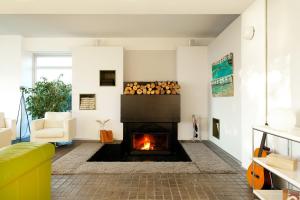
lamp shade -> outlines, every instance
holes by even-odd
[[[294,112],[290,109],[286,109],[282,108],[281,109],[277,109],[273,110],[269,113],[269,127],[279,131],[288,131],[294,128],[296,124],[296,116]]]

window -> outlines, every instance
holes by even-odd
[[[42,76],[46,78],[50,81],[58,79],[59,76],[62,75],[61,80],[67,84],[71,84],[72,80],[72,56],[69,54],[36,54],[35,56],[34,54],[35,72],[34,70],[35,76],[35,82],[41,80]]]

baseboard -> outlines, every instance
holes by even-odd
[[[74,138],[73,141],[80,141],[93,142],[99,142],[99,140],[95,139],[79,138]]]
[[[99,143],[101,142],[97,139],[93,140],[93,139],[80,138],[76,138],[72,140],[74,141],[77,142],[75,141],[82,142],[95,142]],[[114,143],[120,143],[123,141],[121,140],[114,140]]]
[[[228,152],[216,144],[210,140],[206,140],[206,145],[209,145],[214,147],[210,149],[213,150],[216,154],[218,150],[221,151],[231,159],[236,162],[241,166],[242,166],[242,162],[236,158]]]

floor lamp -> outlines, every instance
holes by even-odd
[[[29,129],[29,133],[31,133],[31,131],[30,127],[28,114],[26,109],[24,93],[25,89],[26,88],[21,86],[20,88],[21,94],[19,106],[18,110],[17,121],[17,125],[19,121],[19,136],[20,134],[19,142],[22,142],[22,127],[24,113],[26,116],[27,122],[25,131],[27,131],[27,127]]]

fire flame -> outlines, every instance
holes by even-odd
[[[141,146],[141,150],[151,150],[151,143],[149,138],[148,137],[144,137],[144,143],[142,147]]]

